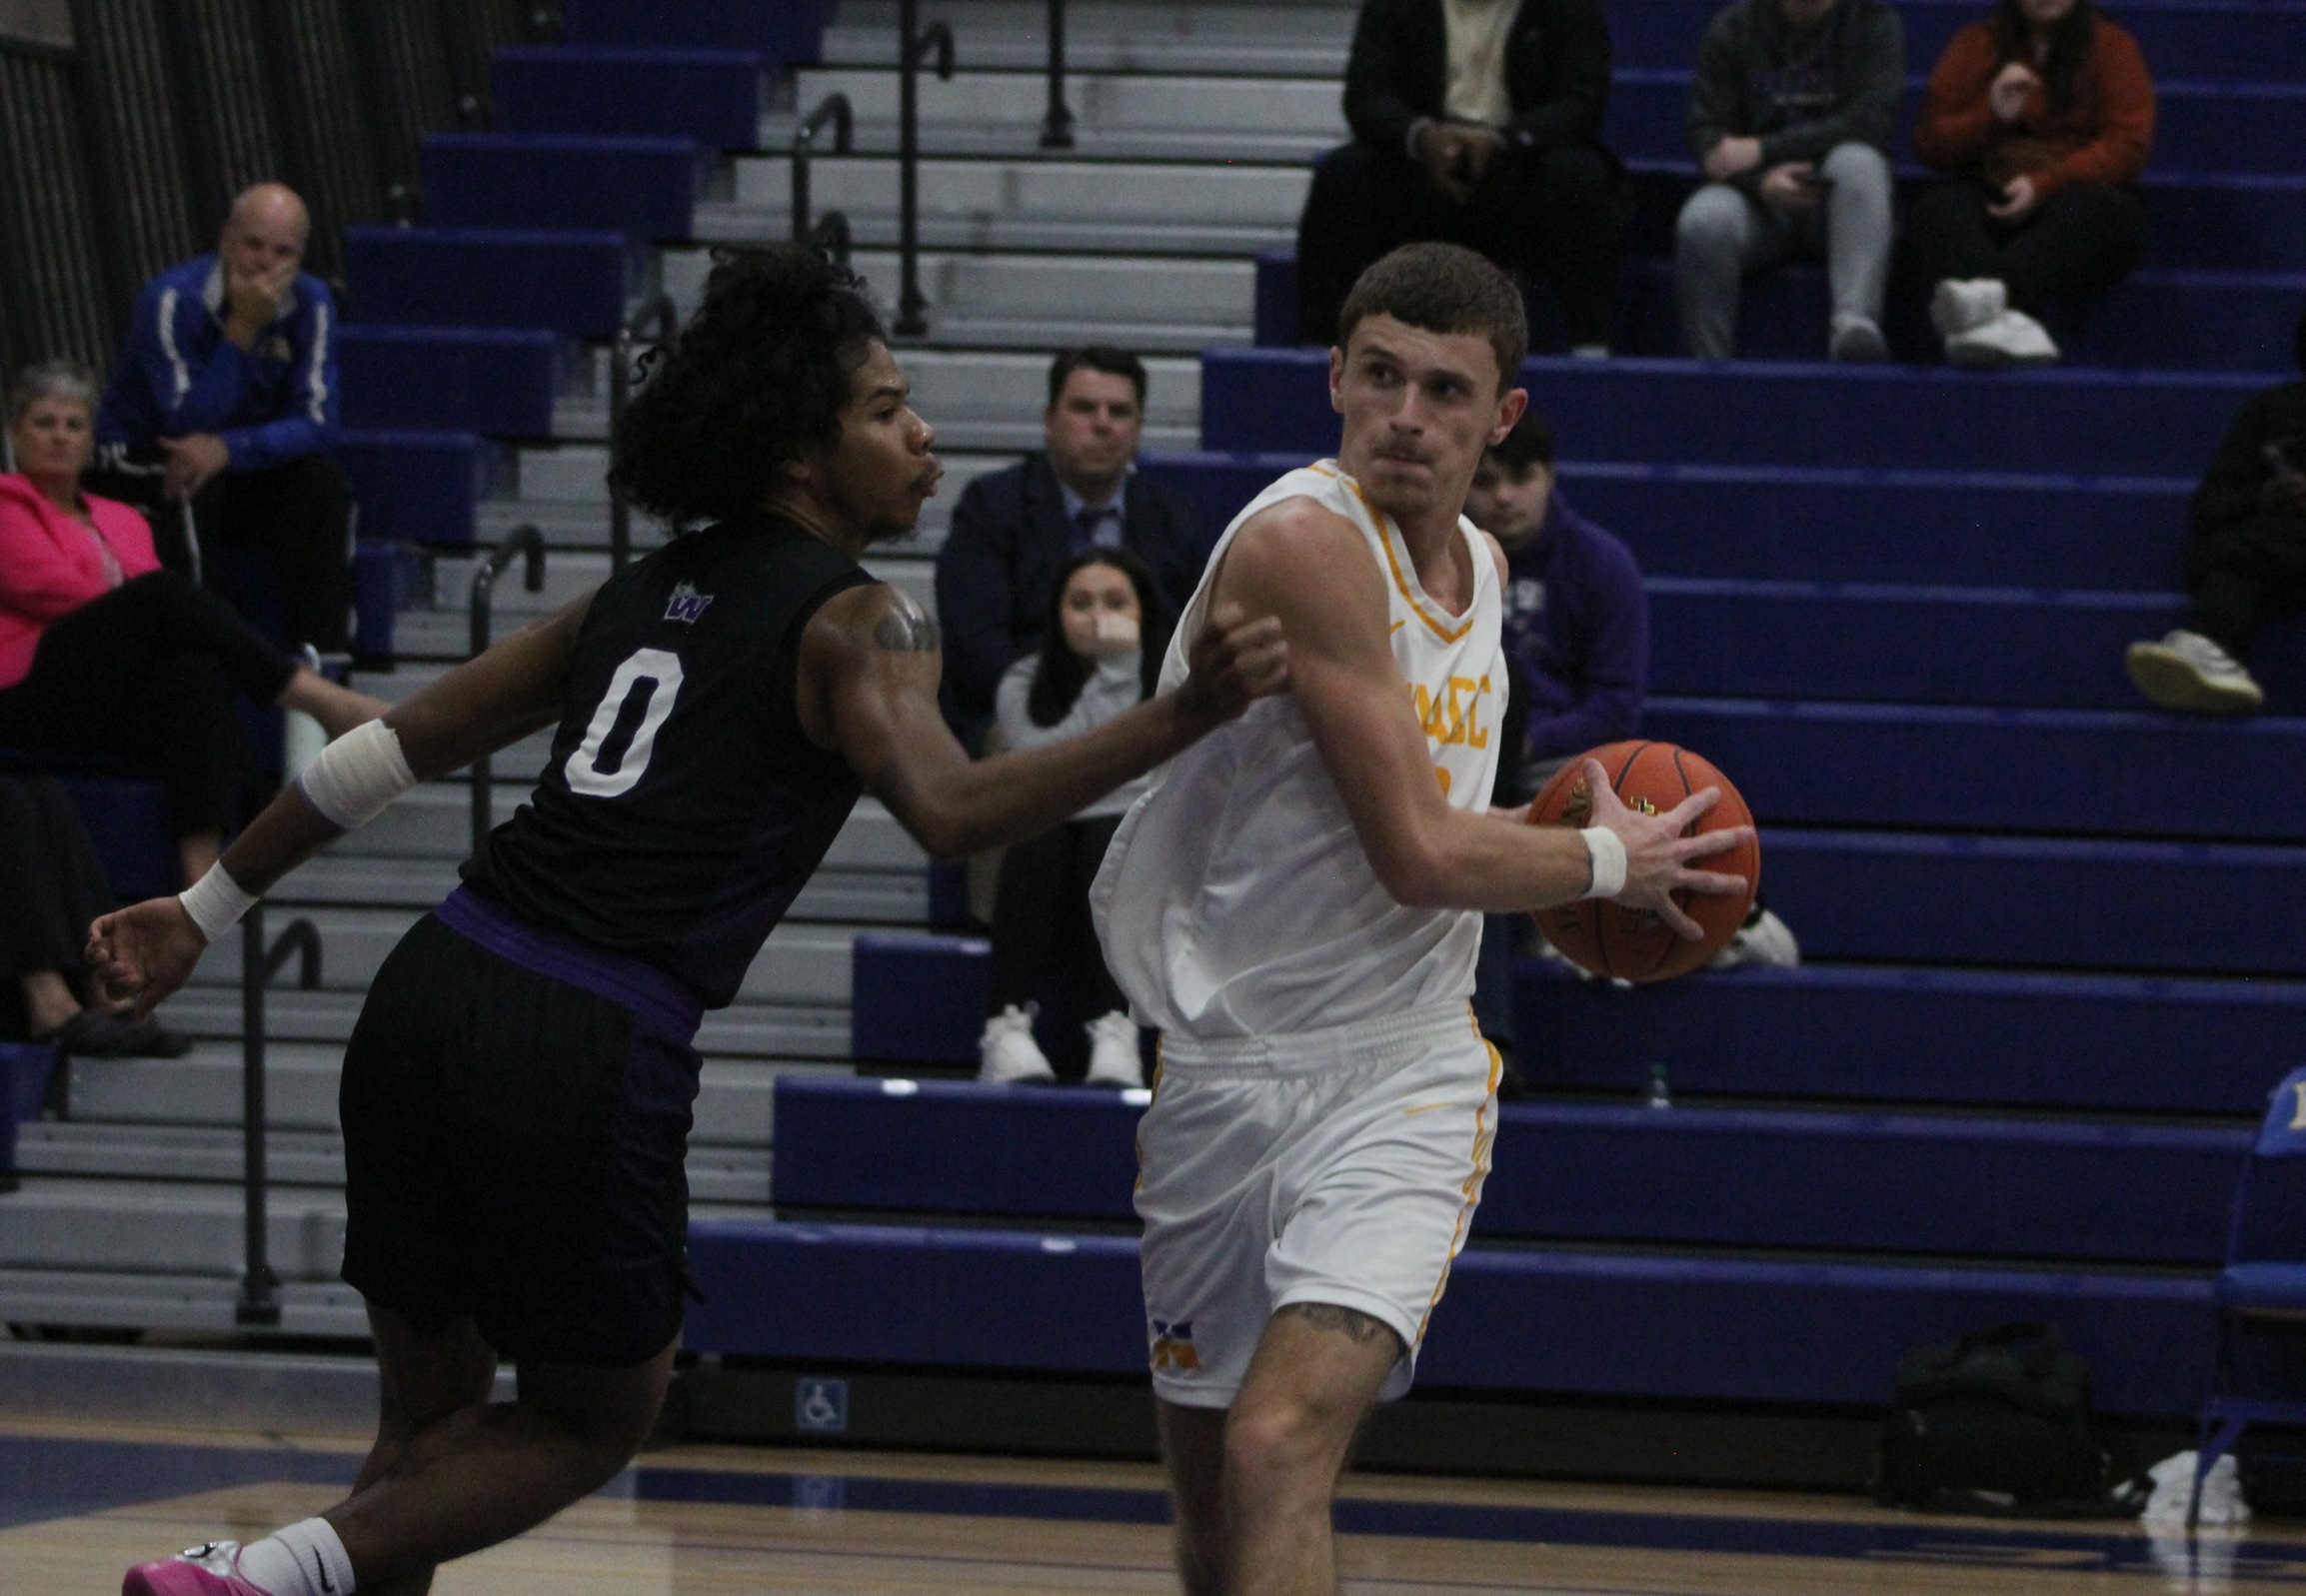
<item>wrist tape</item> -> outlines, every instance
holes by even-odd
[[[341,830],[351,831],[367,823],[418,782],[404,755],[396,732],[381,719],[366,723],[330,744],[296,779],[296,786],[318,813]]]
[[[1586,898],[1614,898],[1624,885],[1627,871],[1627,855],[1623,841],[1611,829],[1596,826],[1582,829],[1580,833],[1588,850],[1591,879],[1588,889],[1581,895]]]
[[[209,944],[213,944],[244,915],[258,900],[244,891],[219,861],[199,881],[179,894],[179,900],[188,916]]]

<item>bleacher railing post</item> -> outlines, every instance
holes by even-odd
[[[531,523],[516,527],[496,549],[483,559],[473,576],[469,599],[470,655],[476,659],[490,647],[493,630],[493,592],[495,581],[516,556],[525,557],[524,586],[531,594],[543,591],[545,571],[545,549],[540,530]],[[493,759],[483,754],[471,767],[471,844],[474,857],[480,853],[493,826]]]
[[[1048,82],[1048,103],[1040,139],[1041,148],[1068,150],[1075,148],[1075,119],[1066,99],[1066,44],[1065,40],[1066,0],[1049,0],[1048,17],[1049,53]]]
[[[854,144],[854,117],[852,105],[846,94],[834,93],[821,102],[796,131],[791,160],[791,204],[792,238],[796,243],[818,243],[812,217],[811,171],[816,139],[829,122],[834,130],[833,154],[850,154]],[[827,215],[828,224],[842,213],[836,212]]]
[[[927,334],[927,299],[919,285],[918,167],[920,158],[918,88],[919,66],[924,55],[936,51],[938,77],[950,81],[955,71],[955,42],[950,26],[942,20],[921,29],[918,18],[919,0],[900,0],[900,294],[894,331],[898,336],[917,337]]]
[[[308,918],[293,919],[269,949],[265,942],[263,905],[259,902],[243,918],[242,1016],[244,1067],[244,1274],[234,1316],[241,1325],[276,1326],[281,1322],[280,1281],[269,1260],[266,1073],[267,1069],[266,987],[291,954],[301,954],[300,985],[304,990],[317,990],[322,979],[321,944],[317,926]]]

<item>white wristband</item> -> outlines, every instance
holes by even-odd
[[[212,945],[256,903],[257,899],[244,891],[219,861],[198,881],[178,895],[179,900],[188,916],[207,942]]]
[[[1611,829],[1595,826],[1582,829],[1580,833],[1588,850],[1591,879],[1588,889],[1581,895],[1586,898],[1614,898],[1624,885],[1627,871],[1627,855],[1623,841]]]
[[[340,830],[351,831],[367,823],[418,782],[403,753],[397,733],[381,719],[364,724],[329,745],[296,779],[296,785],[315,809]]]

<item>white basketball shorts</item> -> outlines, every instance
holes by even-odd
[[[1380,1394],[1390,1400],[1407,1391],[1424,1328],[1468,1228],[1491,1159],[1498,1061],[1462,1003],[1448,1001],[1380,1020],[1281,1037],[1211,1043],[1164,1036],[1154,1098],[1140,1125],[1137,1208],[1144,1222],[1142,1264],[1153,1385],[1163,1400],[1199,1408],[1230,1406],[1271,1315],[1290,1303],[1328,1303],[1365,1313],[1394,1329],[1406,1351]]]

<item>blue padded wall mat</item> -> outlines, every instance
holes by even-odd
[[[501,437],[550,437],[554,404],[571,357],[564,341],[548,331],[496,328],[412,327],[357,323],[340,329],[337,348],[344,379],[344,423],[356,429],[476,432]]]
[[[758,53],[726,50],[600,49],[514,46],[498,48],[491,58],[491,90],[499,128],[505,132],[662,136],[690,139],[706,149],[752,150],[759,142],[762,95],[762,63]]]
[[[542,328],[573,338],[609,339],[621,327],[627,295],[638,280],[639,258],[623,233],[484,229],[349,227],[343,232],[350,310],[355,320],[442,326]]]
[[[692,235],[695,205],[703,186],[705,163],[701,147],[686,138],[518,133],[434,133],[425,137],[421,155],[428,221],[438,227],[613,230],[642,241],[684,241]]]

